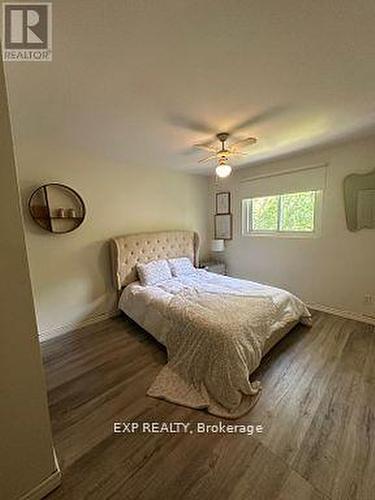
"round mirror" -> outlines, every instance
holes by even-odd
[[[83,200],[77,192],[67,186],[56,183],[50,183],[37,188],[32,194],[29,200],[29,210],[33,219],[40,227],[49,232],[61,234],[68,233],[78,228],[82,223],[85,217],[86,210]]]

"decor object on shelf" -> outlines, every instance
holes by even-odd
[[[229,214],[231,210],[230,196],[230,192],[218,192],[220,193],[216,193],[216,214],[220,214],[221,215],[225,214]]]
[[[28,203],[30,215],[33,219],[40,227],[49,232],[59,234],[63,234],[68,233],[78,228],[82,223],[86,214],[86,210],[84,202],[81,196],[73,189],[65,185],[57,183],[49,183],[35,189],[31,195]]]
[[[39,219],[44,219],[48,217],[48,208],[44,205],[40,205],[36,203],[33,206],[33,216]]]
[[[375,229],[375,169],[371,172],[363,174],[349,174],[344,180],[344,197],[347,227],[351,231],[357,231],[364,228]]]
[[[223,239],[214,239],[212,240],[211,241],[211,251],[214,252],[223,252],[225,248]]]
[[[66,213],[65,208],[57,208],[56,211],[56,217],[59,218],[64,218],[66,217]]]
[[[68,208],[70,209],[67,209],[67,216],[73,218],[75,218],[77,215],[76,210],[72,208]]]
[[[232,240],[232,214],[216,214],[215,217],[215,239],[222,240]]]

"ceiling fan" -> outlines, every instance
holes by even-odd
[[[201,160],[203,162],[216,159],[218,163],[216,170],[217,175],[222,177],[230,175],[232,169],[228,163],[228,159],[232,156],[244,156],[248,154],[240,149],[255,144],[258,140],[254,137],[249,137],[238,141],[236,136],[239,131],[257,126],[265,122],[276,119],[286,112],[288,107],[284,105],[277,105],[260,111],[258,114],[253,115],[239,123],[232,125],[226,132],[216,133],[215,127],[208,123],[196,118],[178,114],[168,115],[168,121],[173,125],[199,133],[206,134],[215,134],[213,138],[211,137],[203,142],[187,149],[183,154],[190,154],[195,148],[206,150],[210,152],[210,156]],[[221,148],[214,147],[213,142],[217,140],[221,141]],[[235,141],[228,147],[225,143],[229,137]]]
[[[232,168],[229,163],[229,159],[233,157],[242,157],[247,156],[248,152],[240,150],[254,144],[258,141],[255,137],[250,137],[237,141],[230,145],[226,145],[226,142],[231,135],[227,132],[221,132],[216,135],[217,139],[221,142],[221,146],[219,150],[214,146],[210,146],[203,144],[198,144],[194,145],[195,148],[202,149],[212,153],[208,156],[199,160],[199,163],[204,163],[213,160],[217,160],[218,164],[215,170],[217,176],[223,178],[228,176],[232,173]]]

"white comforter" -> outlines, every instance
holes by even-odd
[[[259,382],[252,382],[249,377],[259,365],[268,339],[275,331],[299,320],[306,324],[310,323],[310,315],[304,304],[296,297],[286,291],[243,280],[229,278],[200,270],[189,275],[165,281],[156,286],[145,287],[135,283],[125,288],[120,301],[120,308],[167,347],[168,361],[149,388],[148,395],[194,408],[207,409],[210,413],[227,418],[236,418],[247,412],[258,399],[261,387]]]
[[[270,297],[275,305],[277,313],[267,333],[267,339],[275,331],[285,326],[289,322],[301,320],[309,323],[310,314],[302,301],[287,291],[277,288],[242,279],[233,278],[212,273],[202,270],[197,270],[193,274],[177,277],[154,286],[143,286],[137,281],[127,286],[120,297],[119,308],[163,344],[166,345],[166,336],[170,326],[158,307],[153,307],[152,304],[163,303],[167,305],[173,296],[185,290],[196,290],[208,292],[259,297]]]

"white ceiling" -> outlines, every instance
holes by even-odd
[[[193,144],[210,138],[214,132],[224,131],[244,122],[249,123],[235,134],[240,138],[249,134],[258,136],[259,141],[242,165],[291,153],[356,134],[367,133],[375,123],[375,2],[371,0],[267,0],[168,0],[102,1],[54,0],[54,32],[53,63],[7,63],[7,75],[17,140],[70,148],[107,158],[119,163],[211,172],[214,164],[203,167],[196,163],[203,153],[190,150]]]

